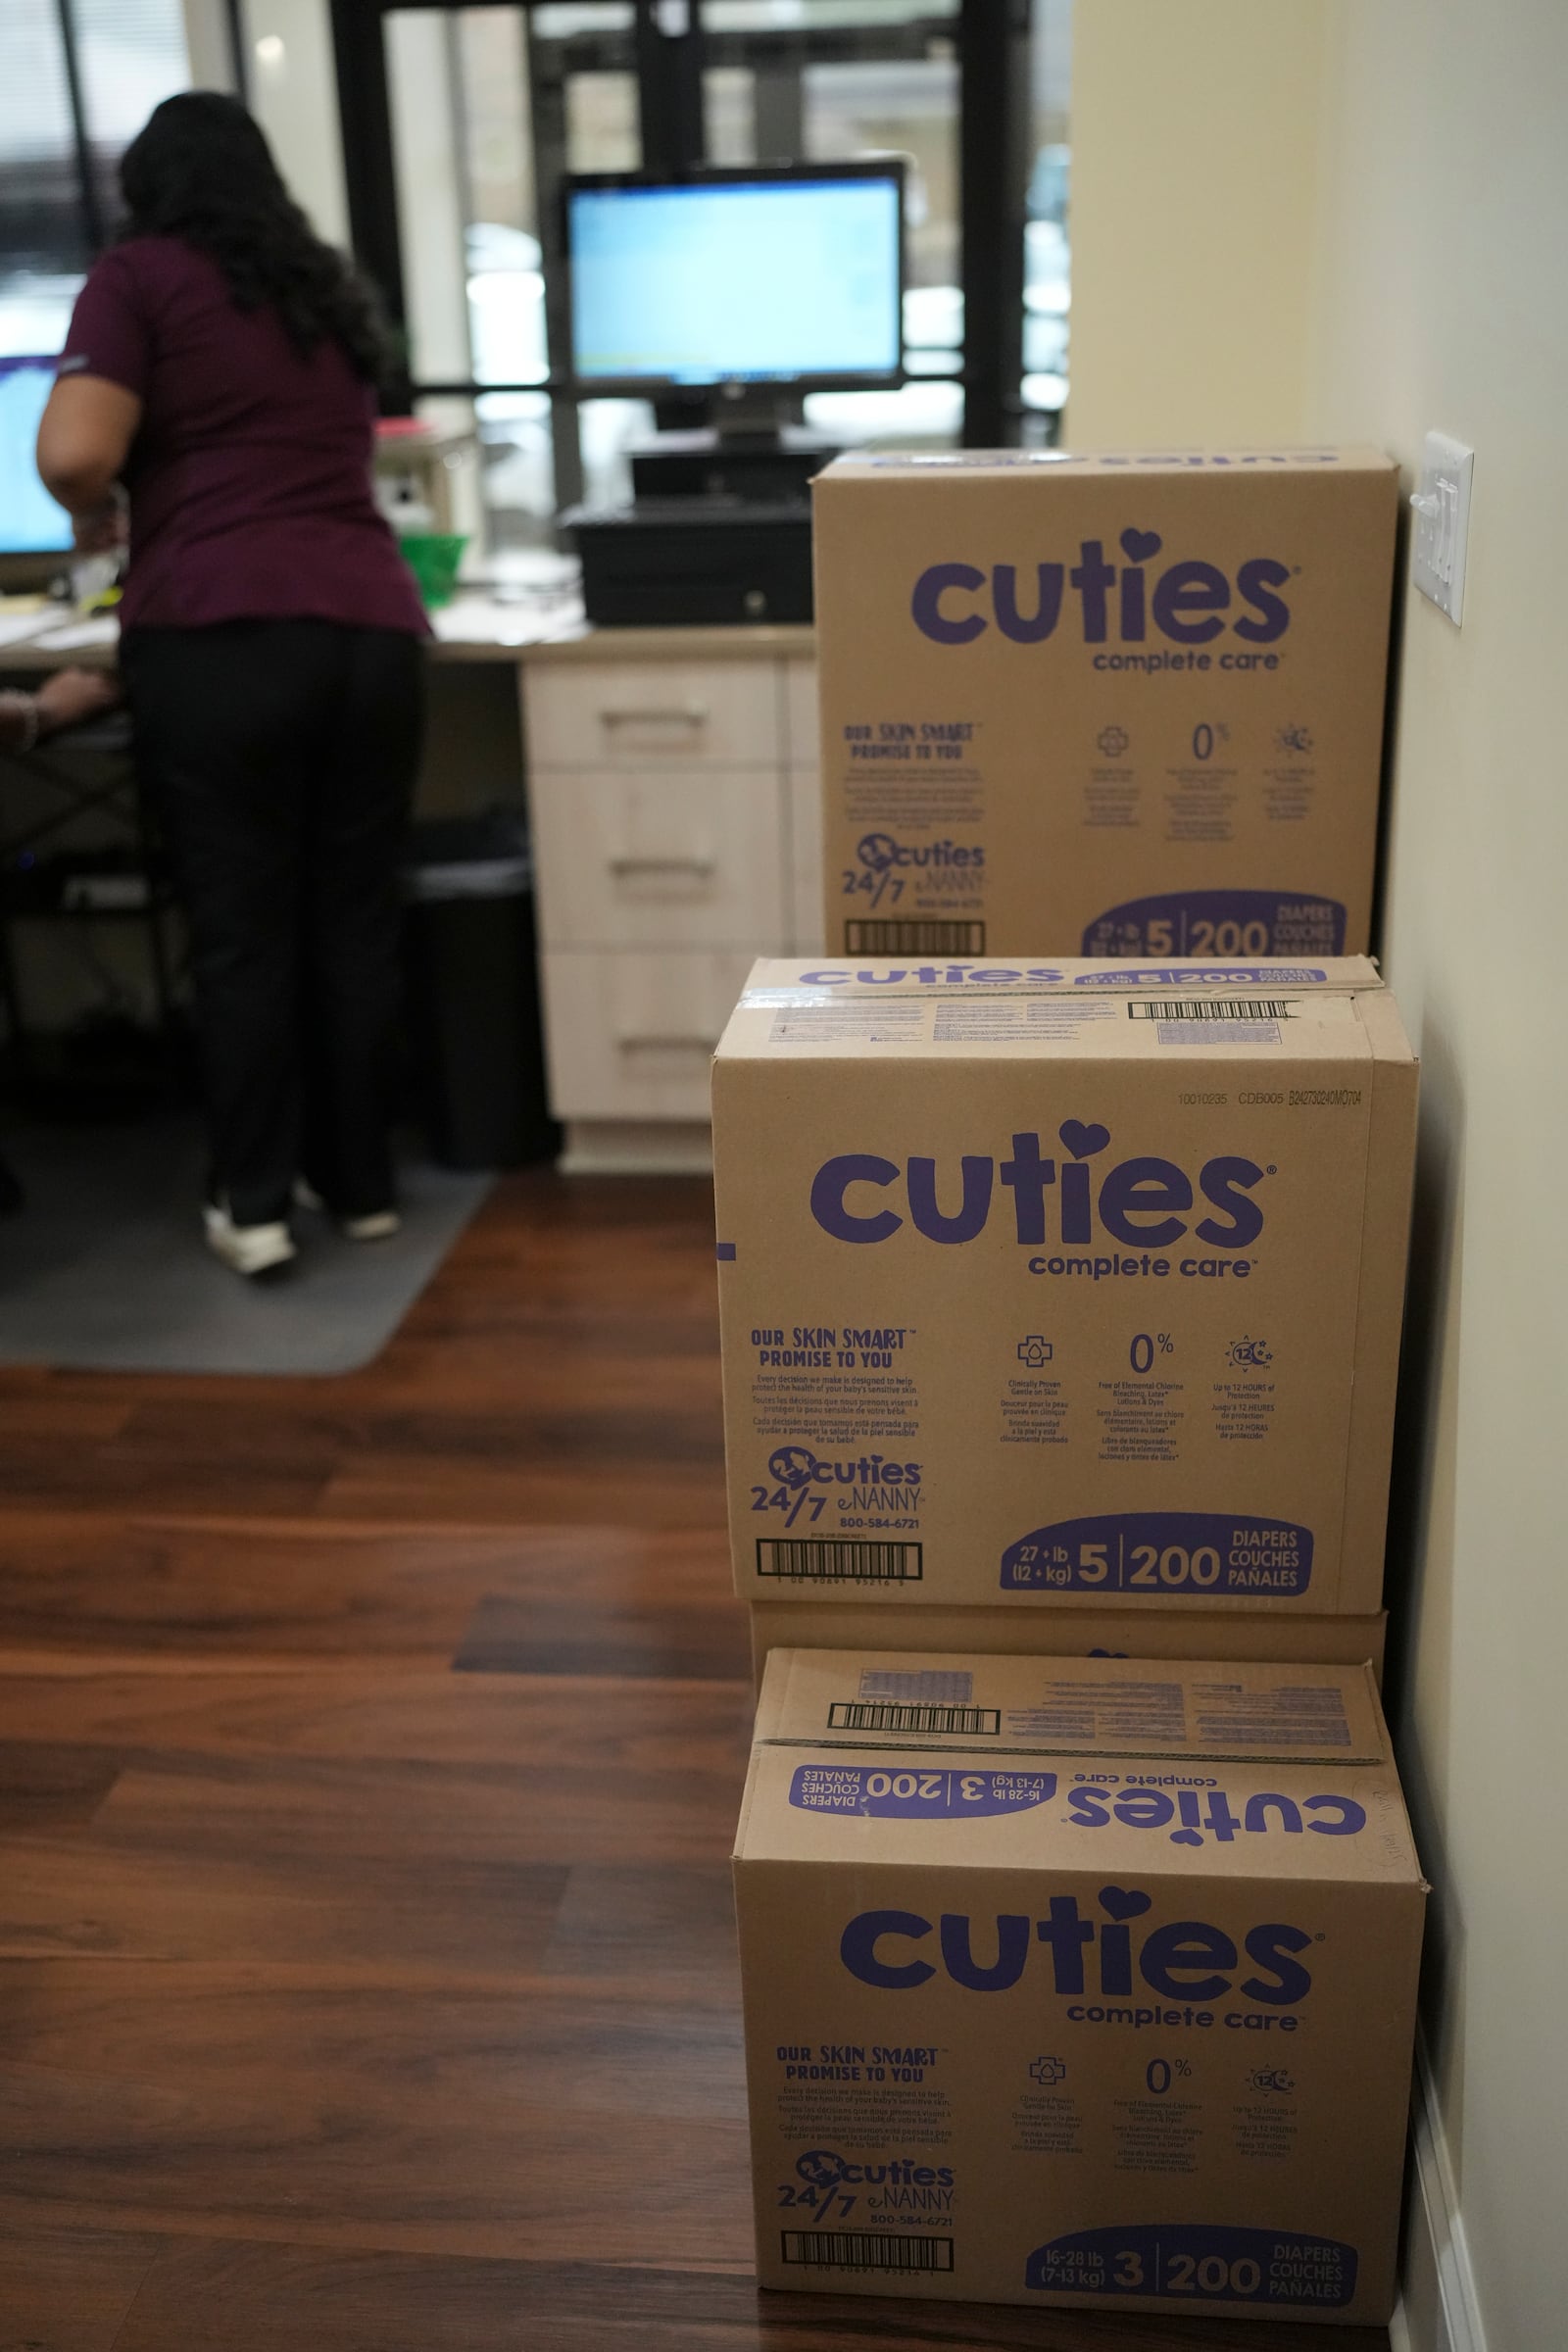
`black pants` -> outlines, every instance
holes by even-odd
[[[369,1214],[392,1200],[389,1066],[397,1008],[400,859],[422,732],[423,649],[412,635],[313,619],[127,631],[122,655],[143,781],[170,851],[191,936],[196,1014],[210,1128],[212,1188],[243,1226],[285,1216],[295,1177],[303,1174],[340,1214]]]

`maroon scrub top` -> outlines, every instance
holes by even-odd
[[[195,627],[241,619],[315,618],[424,635],[428,627],[409,570],[371,494],[374,397],[335,340],[324,339],[302,360],[271,306],[241,311],[214,260],[176,237],[149,236],[123,242],[98,260],[76,302],[60,371],[104,377],[140,397],[145,409],[123,471],[130,504],[130,555],[121,612],[122,625]]]

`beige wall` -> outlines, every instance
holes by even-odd
[[[1326,26],[1324,0],[1076,0],[1072,90],[1072,295],[1068,445],[1089,448],[1297,441],[1302,436],[1319,151],[1319,100]]]
[[[1430,2023],[1440,2099],[1491,2352],[1538,2352],[1568,2340],[1561,2274],[1564,2152],[1568,2145],[1568,2029],[1560,2007],[1568,1925],[1563,1791],[1568,1788],[1568,1563],[1557,1491],[1568,1404],[1568,1279],[1561,1236],[1568,1149],[1568,994],[1562,981],[1568,852],[1560,524],[1568,500],[1563,432],[1568,368],[1568,11],[1553,0],[1329,0],[1320,296],[1309,430],[1381,442],[1413,469],[1424,429],[1446,429],[1477,450],[1463,628],[1412,595],[1404,622],[1392,815],[1386,958],[1425,1058],[1422,1214],[1410,1432],[1396,1570],[1408,1581],[1401,1744],[1435,1890]]]
[[[1071,440],[1078,445],[1284,438],[1370,440],[1400,457],[1411,488],[1423,431],[1447,430],[1477,450],[1463,628],[1412,595],[1403,617],[1390,822],[1385,957],[1424,1059],[1423,1146],[1404,1423],[1393,1527],[1394,1699],[1408,1788],[1434,1888],[1427,2006],[1437,2099],[1489,2352],[1541,2352],[1568,2342],[1560,2275],[1568,2046],[1560,2000],[1567,1935],[1568,1556],[1554,1477],[1568,1455],[1568,1288],[1560,1204],[1567,1158],[1568,668],[1557,537],[1567,505],[1568,8],[1541,0],[1078,0],[1074,92],[1074,284]],[[1434,2344],[1421,2292],[1411,2306],[1415,2352]]]

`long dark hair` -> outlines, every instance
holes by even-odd
[[[300,357],[307,358],[327,338],[337,342],[363,378],[380,385],[392,370],[392,353],[375,300],[347,258],[319,239],[287,190],[261,128],[237,99],[220,92],[192,91],[171,97],[159,105],[122,158],[119,179],[129,216],[125,235],[174,235],[209,255],[220,268],[237,307],[246,312],[271,306]]]

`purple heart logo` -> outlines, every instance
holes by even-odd
[[[1156,532],[1150,532],[1128,529],[1120,533],[1120,543],[1123,551],[1130,563],[1141,563],[1151,559],[1160,551],[1162,544],[1161,536]]]
[[[1081,1159],[1104,1150],[1110,1140],[1108,1129],[1101,1124],[1086,1125],[1074,1120],[1066,1120],[1058,1128],[1059,1139],[1076,1159]]]
[[[1110,1918],[1117,1921],[1128,1921],[1150,1910],[1152,1906],[1152,1897],[1143,1891],[1124,1889],[1114,1885],[1100,1889],[1099,1902]]]

